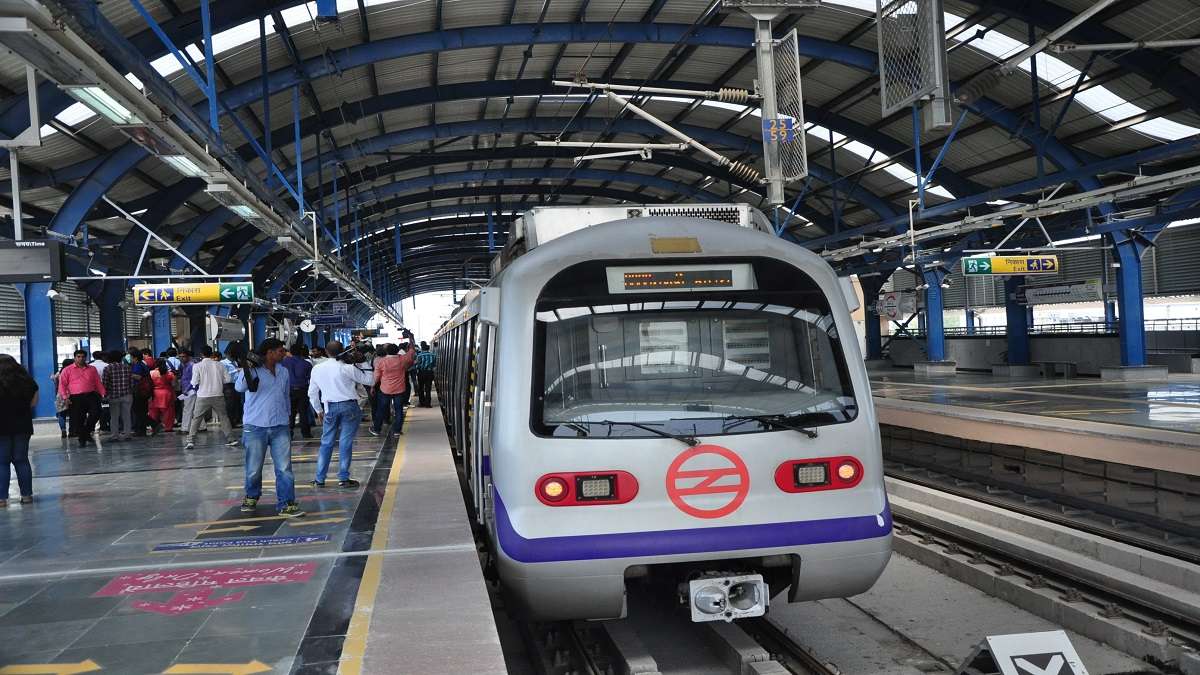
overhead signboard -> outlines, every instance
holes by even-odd
[[[346,318],[344,315],[336,314],[323,314],[311,317],[311,322],[317,326],[327,326],[342,327],[346,322]]]
[[[331,303],[331,313],[344,315],[348,313],[348,303],[342,302]]]
[[[967,275],[1020,275],[1057,274],[1059,270],[1058,256],[1054,255],[1042,255],[1040,256],[1003,256],[964,258],[962,262],[963,273]]]
[[[1100,279],[1089,279],[1082,282],[1042,286],[1026,286],[1021,289],[1023,300],[1019,297],[1021,304],[1033,305],[1063,303],[1098,301],[1103,299],[1103,285]]]
[[[221,304],[245,304],[254,302],[254,290],[252,281],[229,283],[165,284],[155,285],[138,285],[133,288],[134,300],[137,305],[198,305]]]
[[[65,277],[64,253],[62,243],[55,241],[24,240],[20,241],[0,241],[0,283],[33,283],[63,281]]]
[[[892,319],[917,313],[917,299],[915,294],[902,292],[890,292],[879,296],[876,307],[878,315]]]

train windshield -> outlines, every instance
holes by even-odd
[[[799,272],[790,268],[788,289],[639,296],[546,299],[545,293],[538,306],[533,424],[544,435],[602,437],[651,437],[662,434],[713,435],[768,431],[787,425],[811,427],[848,422],[857,416],[857,406],[834,320],[818,287],[811,280],[796,288]]]

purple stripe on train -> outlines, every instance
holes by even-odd
[[[892,530],[892,517],[888,507],[878,516],[874,515],[793,522],[610,534],[563,536],[528,539],[515,532],[502,499],[495,491],[497,533],[501,547],[510,558],[519,562],[530,563],[674,555],[718,551],[744,550],[863,540],[885,536]]]

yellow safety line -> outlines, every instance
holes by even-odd
[[[369,627],[381,579],[382,555],[368,555],[364,571],[360,583],[352,616],[343,645],[338,675],[361,675],[367,642]],[[402,435],[397,443],[396,452],[388,478],[383,502],[381,506],[372,540],[371,552],[382,551],[388,547],[391,517],[397,499],[399,477],[404,464],[406,437]]]

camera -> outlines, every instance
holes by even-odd
[[[360,346],[357,348],[352,346],[333,357],[342,362],[352,365],[358,365],[367,361],[367,356]]]

